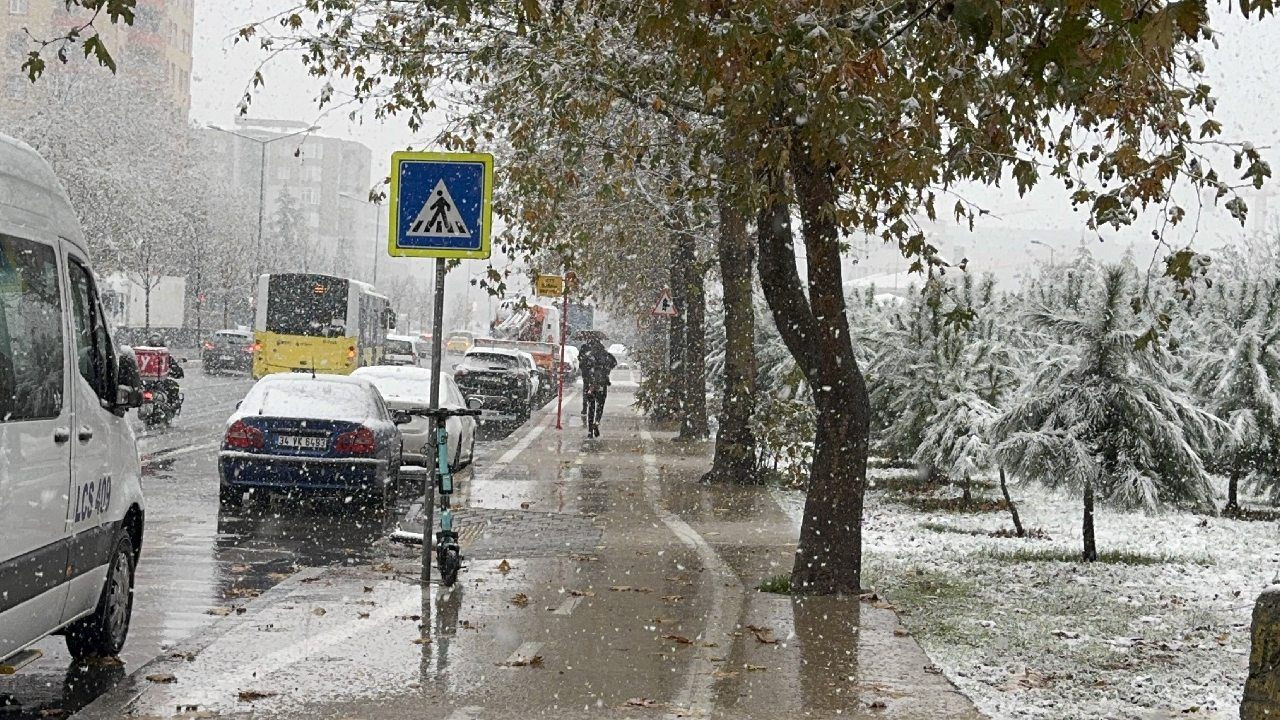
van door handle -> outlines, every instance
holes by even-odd
[[[70,430],[64,427],[60,427],[54,429],[53,439],[56,444],[64,444],[70,440]]]
[[[92,439],[94,434],[91,428],[85,427],[81,427],[78,433],[78,438],[81,443],[87,443]]]

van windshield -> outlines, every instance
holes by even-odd
[[[56,257],[51,246],[0,234],[0,423],[53,418],[61,413],[63,392],[63,326]]]

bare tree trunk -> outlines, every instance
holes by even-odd
[[[808,269],[807,294],[798,273],[784,176],[779,171],[769,178],[758,226],[760,235],[760,275],[778,330],[813,390],[817,414],[815,453],[792,578],[792,591],[818,594],[857,593],[861,591],[861,531],[870,423],[870,405],[865,381],[855,357],[845,311],[839,235],[833,214],[836,199],[826,169],[813,166],[805,146],[793,141],[790,156],[803,227]]]
[[[1227,501],[1222,514],[1236,514],[1240,511],[1238,500],[1239,471],[1233,467],[1229,475],[1228,494]]]
[[[148,281],[147,281],[143,283],[144,291],[144,333],[150,333],[150,316],[152,284]]]
[[[967,506],[973,504],[973,499],[971,489],[971,480],[969,475],[965,474],[962,481],[962,503]]]
[[[706,397],[705,268],[696,262],[686,270],[687,289],[686,294],[686,322],[684,408],[680,438],[692,441],[705,439],[709,432]]]
[[[1097,561],[1098,557],[1096,546],[1094,527],[1094,493],[1092,481],[1086,481],[1083,502],[1084,507],[1082,524],[1083,544],[1082,561],[1087,562]]]
[[[719,220],[718,253],[723,294],[726,340],[723,399],[719,416],[713,465],[703,481],[724,481],[752,485],[757,479],[757,443],[751,425],[755,410],[756,376],[755,337],[755,316],[753,284],[754,245],[747,231],[746,217],[738,205],[739,200],[731,194],[731,183],[725,179],[722,183],[718,200]]]
[[[1007,485],[1005,470],[1002,465],[999,469],[1000,484],[1003,497],[1009,509],[1017,537],[1025,537],[1025,532],[1020,520],[1020,518],[1017,508],[1010,495]]]

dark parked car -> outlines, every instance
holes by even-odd
[[[375,386],[368,379],[333,375],[273,374],[259,380],[228,421],[219,458],[221,506],[240,506],[246,491],[277,491],[302,494],[328,494],[376,509],[386,509],[394,499],[395,485],[399,476],[402,440],[396,423],[408,423],[413,418],[402,414],[393,417]]]
[[[481,413],[481,421],[520,425],[528,420],[534,406],[536,382],[521,351],[486,347],[472,349],[455,368],[455,381],[469,404],[474,400],[478,400]]]
[[[209,337],[202,345],[201,359],[205,374],[232,372],[248,374],[252,370],[253,352],[253,338],[251,332],[235,330],[221,330]]]

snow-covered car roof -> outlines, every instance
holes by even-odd
[[[380,392],[368,378],[349,376],[294,373],[280,373],[263,377],[251,389],[228,422],[250,415],[309,419],[361,421],[382,416],[377,399]]]
[[[509,348],[481,346],[478,346],[466,352],[467,356],[473,355],[486,354],[503,355],[518,358],[527,354],[523,351]]]
[[[406,342],[411,344],[421,342],[421,340],[414,336],[393,334],[389,334],[386,336],[386,340],[390,340]]]
[[[387,403],[393,407],[406,405],[427,406],[430,400],[431,379],[434,374],[441,386],[440,401],[443,407],[458,407],[458,402],[449,402],[448,394],[445,390],[448,384],[447,376],[442,373],[437,374],[426,368],[401,366],[373,366],[360,368],[354,371],[353,377],[367,378],[374,384]]]
[[[72,207],[65,191],[50,165],[29,145],[0,132],[0,225],[10,225],[38,230],[48,235],[58,235],[84,250],[85,245],[78,217]]]

